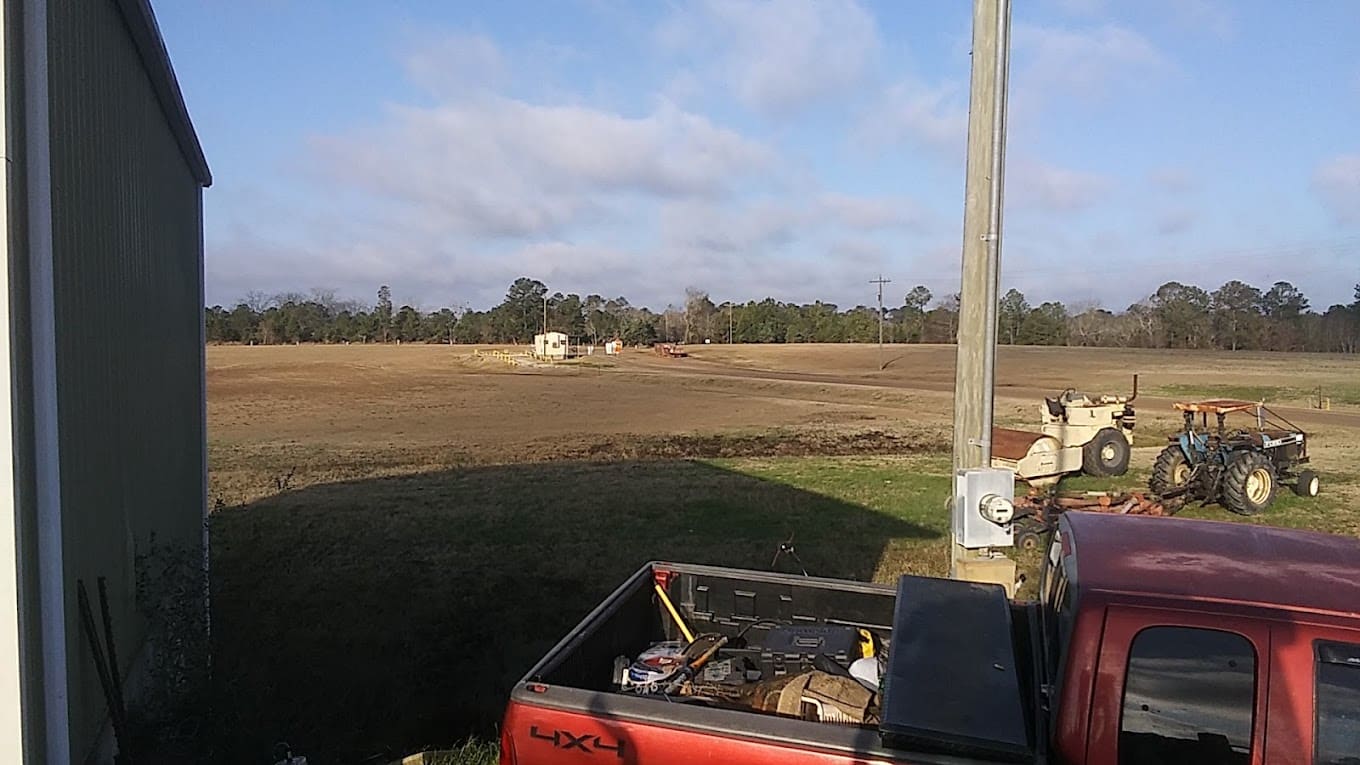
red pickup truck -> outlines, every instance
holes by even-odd
[[[502,765],[589,763],[939,763],[1226,763],[1339,765],[1360,763],[1360,539],[1247,525],[1177,519],[1068,513],[1051,540],[1035,602],[1010,602],[998,586],[904,576],[897,587],[669,563],[650,563],[616,590],[527,674],[511,693],[501,735]],[[868,715],[852,724],[818,718],[806,705],[770,712],[619,686],[619,662],[665,640],[682,641],[682,624],[755,654],[761,639],[788,624],[820,629],[849,626],[881,644],[882,674]]]

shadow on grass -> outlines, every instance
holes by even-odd
[[[285,739],[315,762],[360,762],[372,754],[401,754],[427,746],[493,736],[509,687],[591,608],[644,562],[658,559],[769,569],[777,544],[794,534],[805,567],[818,575],[868,579],[890,539],[935,539],[940,532],[833,498],[695,461],[597,462],[578,462],[486,467],[310,487],[216,513],[212,521],[214,684],[203,756],[223,762],[262,762],[274,740]]]

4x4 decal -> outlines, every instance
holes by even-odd
[[[590,754],[601,752],[612,752],[617,758],[623,759],[625,750],[625,740],[619,739],[611,744],[599,735],[588,733],[579,735],[563,729],[553,730],[550,734],[540,731],[537,726],[531,726],[528,734],[531,738],[553,742],[553,747],[564,750],[577,750]]]

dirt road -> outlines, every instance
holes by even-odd
[[[719,377],[763,381],[772,381],[930,392],[952,392],[954,388],[953,376],[942,377],[939,369],[917,370],[926,372],[906,378],[872,374],[856,374],[768,369],[703,358],[668,359],[638,355],[629,358],[624,368],[634,372],[676,376]],[[1360,412],[1326,411],[1284,406],[1272,406],[1273,410],[1300,426],[1360,428]],[[997,390],[998,397],[1034,402],[1054,394],[1054,388],[1022,385],[999,380]],[[1140,395],[1138,402],[1143,411],[1172,411],[1173,399]]]

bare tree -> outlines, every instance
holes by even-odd
[[[1069,323],[1069,344],[1080,346],[1101,346],[1109,341],[1115,319],[1112,313],[1103,309],[1097,300],[1080,301],[1072,307]]]
[[[1158,347],[1158,338],[1161,333],[1161,322],[1157,312],[1146,300],[1130,306],[1126,313],[1136,330],[1136,335],[1142,347]]]
[[[253,290],[246,293],[241,302],[257,314],[262,313],[269,308],[277,305],[274,298],[259,290]]]
[[[712,317],[716,311],[716,307],[712,302],[707,292],[694,287],[688,287],[685,292],[684,317],[684,334],[683,341],[687,343],[694,339],[702,339],[710,335]]]

